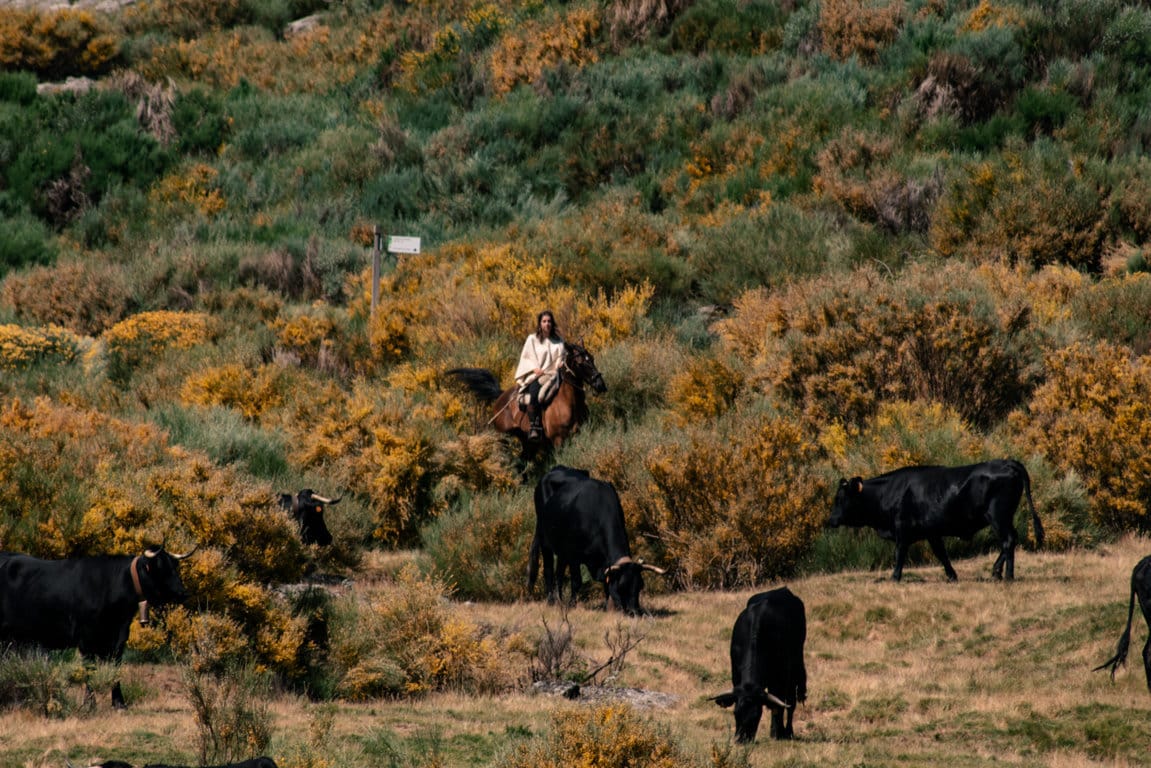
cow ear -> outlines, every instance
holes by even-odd
[[[734,692],[726,692],[709,698],[721,707],[726,708],[733,706],[736,699]]]

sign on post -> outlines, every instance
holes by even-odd
[[[388,252],[398,254],[420,254],[421,242],[420,237],[407,236],[390,236],[388,239]]]
[[[372,271],[371,316],[374,317],[378,303],[379,285],[381,274],[381,255],[383,251],[384,237],[379,224],[373,229],[374,239]],[[391,236],[386,239],[386,252],[392,254],[420,254],[421,242],[419,237],[409,236]]]

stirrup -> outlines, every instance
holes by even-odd
[[[543,435],[542,426],[533,422],[530,428],[528,438],[531,441],[537,441],[542,439]]]

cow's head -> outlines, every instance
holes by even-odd
[[[185,554],[168,553],[161,545],[147,548],[144,553],[133,561],[132,566],[134,578],[138,578],[141,595],[143,599],[154,605],[160,605],[170,603],[180,603],[187,599],[188,595],[178,572],[178,562],[190,556],[195,549]]]
[[[842,525],[853,526],[858,526],[863,522],[856,518],[855,508],[863,494],[863,479],[857,476],[850,479],[841,479],[834,499],[830,516],[827,522],[828,527],[838,527]]]
[[[332,536],[326,525],[324,518],[324,506],[337,504],[342,497],[331,499],[318,495],[311,489],[302,489],[294,497],[290,494],[281,494],[280,503],[283,508],[291,513],[300,528],[301,538],[304,544],[317,544],[321,546],[329,546],[332,542]]]
[[[664,575],[665,570],[625,556],[605,570],[604,575],[605,592],[608,599],[628,615],[634,616],[642,613],[639,600],[639,594],[643,587],[643,574],[645,570]]]
[[[740,743],[749,743],[755,740],[764,707],[783,709],[794,707],[767,690],[748,686],[737,689],[710,698],[723,708],[734,707],[733,711],[736,725],[736,741]]]

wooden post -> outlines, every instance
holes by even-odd
[[[381,275],[381,258],[383,239],[383,235],[380,225],[374,225],[374,239],[372,269],[371,304],[370,314],[374,319],[379,298],[379,286]]]

